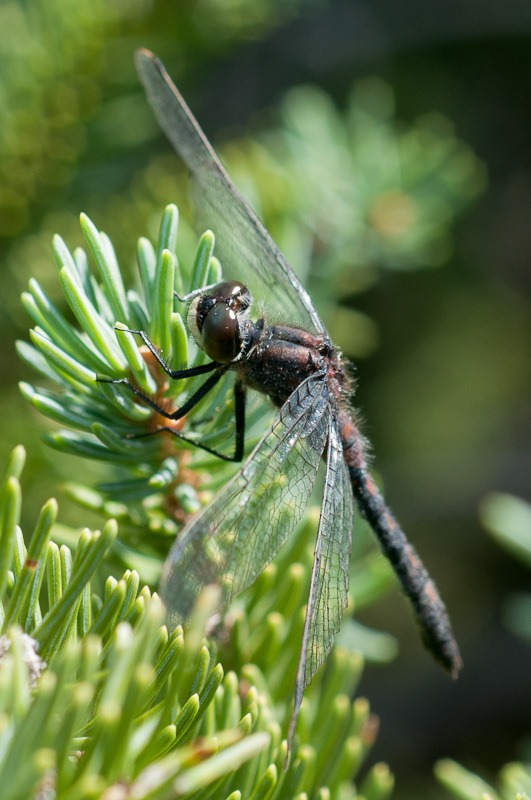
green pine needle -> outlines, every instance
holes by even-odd
[[[281,643],[294,629],[276,605],[288,599],[278,595],[268,574],[247,594],[251,625],[256,626],[256,637],[245,654],[239,654],[240,625],[226,628],[229,639],[221,654],[234,662],[235,671],[224,672],[213,644],[204,639],[204,629],[217,603],[217,591],[209,589],[201,595],[187,630],[166,631],[161,601],[141,584],[138,573],[127,569],[119,580],[110,577],[101,585],[102,566],[114,546],[118,526],[110,520],[100,532],[83,531],[74,550],[49,540],[57,510],[55,500],[45,504],[26,550],[18,524],[21,503],[20,476],[25,454],[17,447],[5,468],[0,488],[2,517],[0,586],[4,633],[0,638],[0,775],[6,800],[38,797],[45,786],[62,800],[98,798],[113,787],[128,786],[128,798],[162,800],[177,795],[187,798],[267,797],[288,800],[304,791],[309,796],[326,796],[355,800],[358,796],[352,780],[363,761],[376,725],[366,702],[348,700],[361,672],[361,660],[336,647],[325,669],[316,678],[302,709],[299,739],[287,773],[282,772],[287,746],[282,737],[277,708],[283,708],[280,721],[285,725],[291,707],[292,681],[282,681],[278,671],[281,660],[272,661],[261,644],[269,634]],[[386,799],[392,784],[387,780],[371,796]],[[286,665],[295,668],[296,650],[294,646]],[[309,575],[309,562],[293,570]],[[258,663],[244,667],[241,659],[255,658]],[[257,620],[261,608],[266,622]]]

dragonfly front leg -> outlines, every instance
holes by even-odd
[[[215,362],[187,369],[173,371],[175,378],[187,378],[210,372],[214,372],[180,408],[170,411],[161,406],[157,401],[143,392],[127,378],[116,379],[97,377],[97,382],[124,386],[136,396],[158,413],[165,418],[174,421],[179,420],[192,410],[199,402],[218,382],[228,369],[227,365],[220,365]]]
[[[152,398],[148,396],[126,378],[113,379],[97,377],[98,382],[125,386],[140,399],[162,416],[168,419],[177,420],[186,415],[210,390],[219,380],[225,372],[227,367],[216,362],[212,361],[207,364],[176,370],[171,369],[155,346],[144,331],[140,330],[125,329],[120,327],[114,329],[138,335],[162,368],[171,379],[184,379],[214,372],[212,376],[202,385],[182,407],[171,412],[164,408]]]
[[[208,373],[221,366],[218,362],[213,362],[203,365],[181,369],[174,370],[164,360],[160,352],[149,338],[145,331],[128,329],[119,327],[114,330],[130,333],[139,336],[144,344],[164,371],[170,378],[175,379],[187,378]],[[119,380],[114,382],[121,382]]]
[[[229,365],[213,361],[207,364],[177,370],[171,369],[144,331],[127,330],[127,332],[138,335],[168,376],[174,379],[184,379],[212,373],[207,379],[182,406],[171,411],[164,407],[155,399],[144,393],[127,378],[114,379],[98,377],[98,382],[124,386],[143,402],[164,418],[173,421],[179,420],[186,416],[211,390],[227,372]],[[242,460],[244,451],[245,435],[245,392],[241,382],[237,379],[234,390],[235,414],[235,440],[234,453],[229,456],[189,438],[169,425],[160,426],[156,430],[134,435],[134,439],[166,431],[180,439],[189,443],[225,461],[237,462]]]

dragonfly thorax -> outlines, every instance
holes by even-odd
[[[224,281],[204,291],[193,300],[189,307],[187,320],[189,329],[198,345],[212,360],[222,364],[229,364],[238,357],[242,349],[241,324],[247,320],[252,299],[249,290],[242,283],[235,281]]]

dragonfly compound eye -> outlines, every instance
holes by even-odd
[[[238,354],[241,348],[241,340],[238,320],[235,312],[224,303],[220,302],[210,309],[203,321],[201,332],[201,345],[206,354],[214,361],[226,364],[231,362]]]
[[[245,315],[251,304],[251,296],[249,291],[245,285],[238,281],[223,281],[211,288],[207,296],[214,299],[217,302],[222,302],[232,309],[239,315]]]

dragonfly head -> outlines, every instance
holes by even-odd
[[[189,329],[199,347],[214,361],[224,364],[231,363],[239,354],[242,348],[241,323],[247,319],[252,299],[249,290],[239,281],[225,281],[215,285],[194,298],[189,308],[187,320]]]

